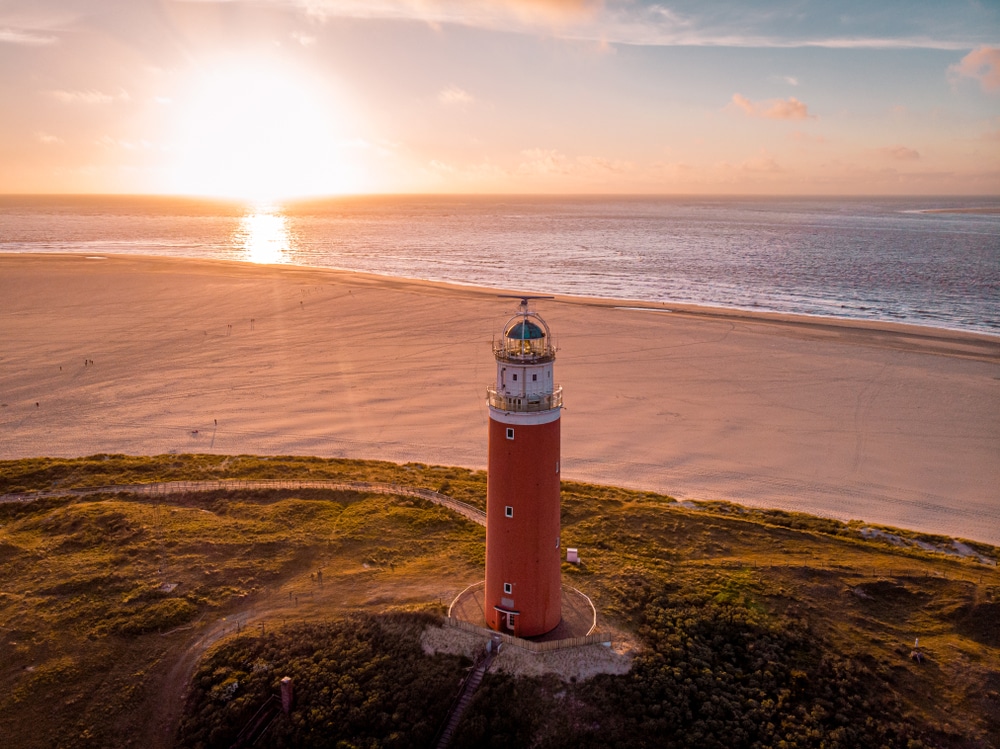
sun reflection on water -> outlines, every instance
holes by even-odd
[[[241,220],[235,236],[235,244],[243,252],[243,259],[260,264],[276,264],[289,262],[292,249],[291,237],[287,225],[287,220],[278,207],[270,204],[259,204],[250,208]]]

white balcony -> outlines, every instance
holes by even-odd
[[[494,384],[487,387],[487,399],[491,407],[508,412],[536,412],[553,410],[563,407],[563,386],[558,386],[550,393],[545,393],[521,395],[516,395],[499,392]]]

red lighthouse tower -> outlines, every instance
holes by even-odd
[[[521,637],[539,636],[557,627],[561,618],[560,493],[560,416],[562,405],[562,388],[554,385],[553,370],[555,351],[548,326],[540,316],[529,309],[529,299],[546,297],[522,297],[518,312],[505,324],[501,340],[494,341],[493,350],[497,365],[496,383],[488,387],[489,425],[486,560],[484,616],[489,627]]]

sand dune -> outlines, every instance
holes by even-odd
[[[485,386],[495,374],[489,342],[515,306],[492,291],[313,269],[152,258],[6,255],[0,263],[0,458],[85,455],[100,452],[143,454],[178,452],[308,454],[485,466],[487,421]],[[687,498],[721,499],[920,529],[1000,544],[1000,338],[908,327],[841,322],[562,297],[539,304],[558,339],[557,378],[565,387],[563,478],[652,489]]]

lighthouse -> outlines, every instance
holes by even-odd
[[[560,495],[560,416],[562,405],[562,388],[555,385],[553,370],[555,348],[547,323],[529,307],[530,300],[549,297],[515,297],[521,300],[517,313],[506,322],[500,341],[494,340],[493,351],[497,366],[495,383],[488,387],[489,420],[485,594],[484,615],[489,628],[520,637],[543,635],[559,625],[561,617]]]

